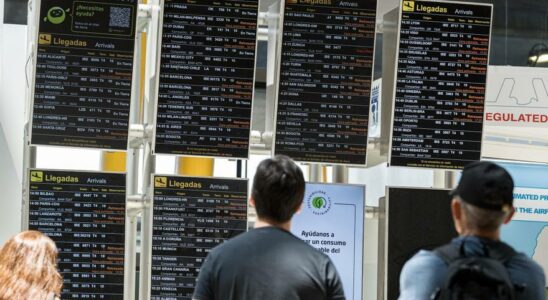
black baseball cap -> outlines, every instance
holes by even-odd
[[[510,209],[513,205],[513,195],[514,183],[510,174],[502,167],[492,162],[484,161],[479,161],[468,165],[463,170],[461,178],[457,187],[449,193],[452,196],[458,196],[464,201],[472,205],[489,210],[506,211]]]

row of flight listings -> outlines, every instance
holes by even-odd
[[[379,124],[377,87],[372,90],[377,0],[350,1],[332,0],[286,0],[283,6],[276,109],[274,153],[288,155],[297,161],[364,166],[366,161],[369,126]],[[491,30],[492,6],[483,4],[428,1],[402,1],[399,10],[399,34],[390,141],[390,165],[458,170],[468,163],[480,159],[486,79]],[[162,26],[157,103],[155,110],[154,153],[180,155],[235,158],[248,158],[249,150],[257,39],[258,0],[215,1],[165,0],[162,5]],[[37,52],[33,94],[31,144],[41,145],[127,150],[132,82],[139,76],[134,69],[136,22],[138,0],[99,0],[93,1],[43,0],[36,17],[38,25]]]
[[[61,299],[96,299],[119,300],[124,298],[126,211],[125,191],[126,175],[122,173],[91,172],[30,169],[29,174],[29,229],[42,231],[54,240],[59,250],[59,268],[64,280]],[[150,277],[139,280],[149,282],[148,295],[140,295],[140,299],[173,300],[190,300],[201,265],[212,248],[247,230],[247,213],[248,179],[199,178],[164,175],[153,175],[153,211]],[[292,233],[331,257],[340,275],[347,300],[362,300],[364,294],[362,278],[371,279],[371,274],[364,273],[364,217],[365,187],[358,185],[324,184],[307,183],[305,193],[307,204],[301,213],[293,219]],[[398,280],[404,262],[418,249],[433,245],[439,245],[456,236],[448,209],[450,201],[447,190],[388,188],[387,195],[385,226],[390,229],[379,239],[386,239],[386,258],[385,264],[379,267],[379,271],[386,273],[384,284],[387,288],[386,299],[396,300],[399,288]],[[424,235],[425,228],[433,234]],[[320,201],[326,205],[316,205]]]

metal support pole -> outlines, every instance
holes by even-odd
[[[125,252],[124,295],[125,300],[129,299],[133,300],[135,299],[136,269],[136,235],[137,231],[138,215],[142,209],[143,201],[141,200],[132,200],[131,196],[127,196],[126,207],[126,219]]]
[[[312,182],[317,183],[322,182],[322,166],[319,164],[310,164],[309,167],[309,182]]]
[[[21,222],[21,229],[24,230],[28,229],[29,203],[30,192],[29,189],[29,169],[36,168],[36,147],[30,145],[31,139],[32,108],[33,102],[35,77],[34,79],[35,70],[34,70],[36,51],[36,43],[38,32],[38,24],[34,21],[38,18],[40,3],[36,0],[31,0],[28,2],[27,27],[27,59],[25,67],[25,74],[26,88],[25,92],[26,118],[26,123],[24,127],[24,145],[22,177]]]
[[[137,243],[138,217],[145,206],[145,196],[138,196],[139,179],[141,147],[144,142],[144,138],[138,136],[145,136],[145,132],[141,112],[141,68],[142,70],[141,58],[144,50],[142,47],[142,34],[149,22],[148,6],[140,4],[139,7],[138,24],[136,32],[134,63],[134,74],[132,82],[132,90],[129,121],[130,126],[128,137],[128,150],[126,154],[126,197],[126,224],[125,249],[124,300],[136,300],[136,288],[137,255]]]
[[[28,230],[29,204],[30,195],[29,184],[29,169],[36,168],[36,162],[37,150],[35,146],[31,146],[29,141],[30,139],[30,123],[27,122],[24,129],[25,133],[23,165],[22,184],[22,197],[21,220],[21,230]]]
[[[281,47],[281,42],[282,38],[280,33],[282,24],[281,23],[280,17],[283,13],[283,8],[282,1],[276,0],[269,7],[267,13],[261,15],[262,18],[268,26],[268,36],[267,45],[268,49],[266,82],[265,125],[265,130],[262,135],[262,140],[265,146],[271,150],[269,154],[273,152],[274,145],[273,140],[276,116],[276,109],[278,88],[279,70]]]
[[[145,145],[145,158],[143,174],[143,193],[148,196],[145,199],[144,208],[142,212],[141,225],[141,238],[140,273],[140,278],[139,295],[141,300],[146,299],[150,299],[151,258],[152,244],[152,229],[153,221],[152,200],[153,198],[151,184],[151,176],[155,171],[155,158],[151,152],[151,145],[149,143]]]
[[[434,170],[434,179],[433,186],[434,188],[445,189],[453,189],[457,184],[457,180],[458,172],[456,171]]]
[[[36,146],[30,146],[29,144],[29,168],[36,168],[37,162],[37,150]]]
[[[148,134],[147,128],[151,128],[155,121],[154,113],[157,100],[157,72],[159,40],[161,34],[160,19],[163,8],[162,3],[158,0],[149,0],[150,21],[147,28],[147,50],[145,74],[144,94],[143,121],[145,125],[146,141],[143,151],[144,166],[142,175],[143,181],[143,189],[142,193],[146,195],[141,221],[140,269],[139,299],[144,300],[150,299],[151,283],[152,237],[153,213],[152,206],[153,198],[151,180],[152,175],[155,171],[155,157],[152,152],[153,148],[152,135]]]
[[[127,187],[126,194],[126,220],[125,249],[124,298],[124,300],[135,300],[136,272],[136,251],[137,229],[138,218],[139,211],[137,210],[140,206],[132,200],[130,195],[137,194],[139,163],[139,149],[129,149],[127,153],[127,164],[126,183]]]
[[[348,167],[341,165],[335,165],[337,166],[333,166],[333,182],[336,183],[348,183]]]
[[[455,171],[446,171],[445,178],[445,187],[449,189],[451,189],[455,188],[458,182],[457,181],[457,172]]]
[[[265,132],[273,132],[274,128],[275,118],[277,91],[278,87],[277,86],[278,68],[279,45],[280,39],[279,34],[281,1],[276,1],[268,7],[268,14],[263,14],[263,20],[265,20],[268,25],[268,38],[267,45],[268,49],[266,85],[265,122]]]
[[[442,170],[434,170],[433,187],[433,188],[444,189],[446,188],[446,171]]]

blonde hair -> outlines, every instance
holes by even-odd
[[[59,296],[62,288],[62,278],[57,269],[57,256],[58,252],[55,243],[48,237],[37,231],[25,231],[16,235],[6,242],[0,250],[0,300],[45,300],[53,294]]]

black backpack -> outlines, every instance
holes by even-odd
[[[509,260],[517,254],[513,248],[503,243],[498,243],[490,245],[482,242],[485,256],[466,256],[464,249],[465,240],[460,245],[453,243],[440,247],[434,250],[434,254],[440,257],[448,266],[446,278],[442,287],[432,295],[431,299],[440,300],[516,300],[516,288],[510,279],[506,266]]]

